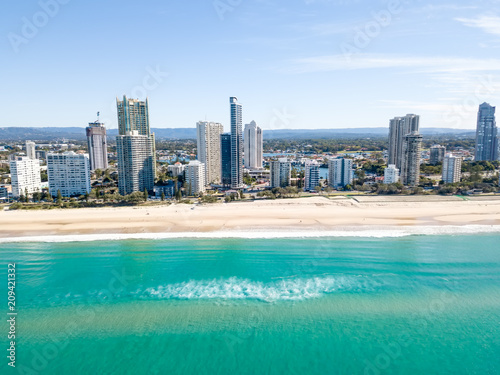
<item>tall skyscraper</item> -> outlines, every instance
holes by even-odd
[[[29,195],[37,191],[41,191],[41,189],[40,160],[21,156],[12,156],[9,162],[11,176],[12,192],[13,196],[16,198],[27,193]]]
[[[479,107],[477,123],[476,136],[475,161],[493,161],[498,159],[498,147],[497,130],[495,116],[495,108],[487,103],[483,103]]]
[[[34,142],[30,141],[26,141],[26,156],[31,159],[36,159],[36,145]]]
[[[439,163],[443,162],[444,157],[446,153],[446,147],[439,145],[433,145],[430,149],[430,158],[429,163],[432,165],[436,165]]]
[[[271,161],[270,166],[270,187],[275,188],[279,188],[279,187],[283,188],[289,186],[291,181],[291,162],[286,158],[281,158],[275,161]]]
[[[188,165],[186,165],[185,170],[185,181],[187,185],[187,193],[194,196],[199,194],[205,192],[205,165],[197,160],[195,161],[190,161]]]
[[[313,191],[319,185],[320,173],[319,167],[320,169],[320,164],[316,160],[312,160],[308,159],[305,163],[305,172],[304,187],[304,191]]]
[[[228,133],[221,135],[221,182],[224,187],[231,187],[231,135]]]
[[[352,184],[353,180],[353,159],[335,158],[329,160],[328,164],[329,170],[329,175],[328,182],[330,186],[336,189],[345,187]]]
[[[235,189],[243,186],[243,153],[242,130],[242,106],[236,97],[230,97],[230,112],[231,134],[231,188]]]
[[[404,137],[403,148],[403,166],[401,170],[401,179],[403,184],[409,186],[415,186],[419,184],[420,172],[421,146],[423,137],[417,132],[413,132]]]
[[[245,167],[249,169],[258,169],[262,168],[263,162],[263,144],[262,129],[258,127],[254,120],[249,124],[245,125],[244,136],[244,155]]]
[[[152,191],[154,186],[154,181],[155,177],[154,173],[153,144],[153,139],[146,135],[141,135],[136,131],[132,131],[124,135],[118,135],[116,139],[117,143],[118,167],[118,184],[120,195],[127,195],[136,192],[141,192],[145,190]]]
[[[90,123],[86,130],[87,141],[90,159],[90,168],[92,172],[98,169],[104,170],[108,168],[108,159],[107,144],[106,129],[102,123],[95,121],[97,122]]]
[[[117,144],[120,143],[122,147],[117,149],[118,159],[127,165],[118,166],[119,176],[119,188],[120,186],[120,178],[124,180],[120,189],[120,194],[124,195],[123,192],[129,194],[135,191],[152,190],[156,176],[156,163],[155,140],[154,134],[150,132],[148,105],[148,99],[141,101],[134,99],[129,99],[124,95],[123,101],[117,100],[117,107],[119,131],[119,135],[130,138],[117,139]],[[132,176],[127,176],[126,171],[135,171]],[[140,136],[149,138],[149,142],[145,139],[138,137]],[[120,152],[128,152],[124,155],[120,155]],[[139,151],[138,147],[145,147]],[[153,181],[151,185],[150,175]],[[140,189],[138,190],[129,190],[131,189]]]
[[[403,149],[404,137],[410,133],[419,131],[419,119],[420,121],[419,115],[409,114],[403,117],[397,117],[391,120],[390,121],[389,141],[388,160],[388,164],[394,164],[397,168],[401,170],[404,164],[403,157]]]
[[[209,122],[203,122],[201,121],[197,123],[197,148],[198,152],[197,159],[205,165],[205,185],[212,183],[221,183],[221,135],[223,132],[223,125],[219,123]]]
[[[84,195],[91,192],[90,177],[90,166],[88,154],[77,154],[71,151],[60,154],[52,153],[47,154],[47,167],[49,187],[49,191],[53,198],[57,196],[59,190],[62,196],[67,197]]]
[[[117,107],[118,117],[119,135],[126,135],[128,132],[137,131],[139,135],[145,135],[149,136],[151,134],[150,130],[148,106],[148,100],[146,97],[146,101],[140,101],[136,99],[128,99],[124,94],[122,102],[117,97]]]
[[[461,157],[456,157],[451,154],[447,154],[443,161],[442,178],[445,183],[453,183],[460,182],[461,177],[462,159]]]

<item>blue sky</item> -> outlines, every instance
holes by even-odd
[[[223,123],[227,131],[229,127],[229,96],[236,96],[243,105],[244,123],[254,120],[264,129],[370,127],[387,126],[390,118],[411,113],[421,114],[421,127],[474,128],[478,105],[485,101],[500,106],[500,0],[448,1],[406,0],[194,0],[188,1],[174,0],[116,1],[43,0],[37,1],[10,1],[3,4],[0,27],[2,117],[0,126],[83,126],[96,119],[97,110],[109,128],[117,128],[115,101],[117,96],[149,97],[151,127],[194,127],[197,121],[206,119]]]

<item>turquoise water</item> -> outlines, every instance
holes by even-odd
[[[411,236],[400,238],[239,239],[179,239],[139,241],[1,244],[0,294],[6,312],[6,262],[17,262],[17,369],[8,368],[5,356],[0,365],[0,374],[317,374],[500,374],[500,235],[472,236]],[[1,335],[2,350],[7,353],[6,333]]]

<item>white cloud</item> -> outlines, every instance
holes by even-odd
[[[413,68],[421,71],[430,73],[435,72],[456,72],[479,71],[500,71],[500,59],[481,59],[446,57],[425,57],[407,56],[384,54],[366,54],[360,53],[351,55],[347,54],[341,54],[298,59],[293,62],[289,72],[294,73],[319,72],[346,70],[393,68]]]
[[[490,16],[484,15],[476,18],[456,18],[455,20],[460,22],[466,26],[470,27],[479,28],[485,32],[489,34],[500,35],[500,17],[496,16]]]

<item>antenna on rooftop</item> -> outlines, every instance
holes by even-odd
[[[98,110],[97,115],[97,121],[99,124],[100,120],[99,122],[100,113]]]

